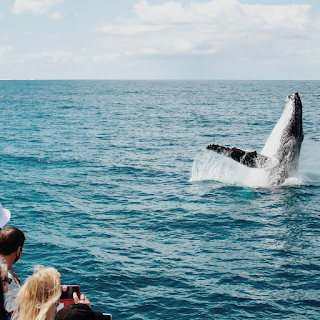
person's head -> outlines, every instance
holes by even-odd
[[[3,293],[6,293],[8,290],[8,284],[11,283],[11,279],[8,278],[8,265],[5,259],[1,257],[0,258],[0,274],[1,282]]]
[[[25,235],[22,231],[17,228],[13,227],[6,227],[8,228],[1,229],[0,232],[0,255],[4,256],[8,256],[14,253],[15,253],[15,262],[19,259],[25,239]]]
[[[57,303],[61,295],[60,282],[60,274],[54,267],[46,268],[42,266],[36,266],[34,274],[28,278],[26,280],[18,293],[14,311],[12,317],[13,320],[45,320],[48,311],[53,305]]]
[[[105,320],[105,318],[102,314],[102,313],[97,311],[93,311],[88,305],[81,303],[77,303],[79,304],[71,304],[66,306],[60,310],[59,311],[56,316],[55,320]]]

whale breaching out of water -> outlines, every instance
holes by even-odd
[[[253,151],[246,151],[232,146],[232,148],[216,144],[209,144],[206,148],[228,157],[248,167],[266,170],[268,173],[269,184],[274,185],[283,183],[285,179],[293,176],[297,173],[301,146],[304,136],[302,126],[302,104],[298,92],[287,96],[285,109],[281,117],[274,128],[261,152]]]

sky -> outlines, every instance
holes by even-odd
[[[0,79],[223,79],[258,80],[320,80],[320,0],[195,0],[191,1],[183,0],[168,1],[152,0],[8,0],[0,2]]]

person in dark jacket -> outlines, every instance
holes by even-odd
[[[64,307],[60,310],[58,312],[56,316],[55,320],[106,320],[106,319],[101,312],[96,311],[92,311],[90,303],[88,299],[85,295],[81,294],[79,299],[76,292],[73,293],[73,299],[74,297],[75,304],[70,304]]]

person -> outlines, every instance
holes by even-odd
[[[11,320],[53,320],[54,318],[56,307],[58,304],[61,293],[60,284],[60,274],[54,267],[46,268],[43,266],[36,266],[34,274],[32,276],[28,277],[19,291],[17,297],[13,314]]]
[[[0,286],[0,319],[4,319],[8,320],[5,318],[7,318],[5,309],[4,308],[4,304],[3,293],[2,286]]]
[[[0,230],[9,222],[11,215],[10,211],[8,210],[3,208],[1,204],[0,205]]]
[[[7,227],[0,230],[0,257],[4,258],[8,265],[8,278],[12,279],[10,284],[8,286],[8,291],[4,294],[5,302],[5,308],[7,312],[11,313],[14,308],[16,294],[20,287],[21,283],[17,275],[14,273],[12,265],[19,260],[21,254],[25,239],[25,235],[22,231],[17,228],[13,227]]]
[[[3,293],[7,292],[8,290],[8,283],[13,280],[4,281],[6,280],[8,276],[7,271],[8,266],[4,258],[0,257],[0,274],[1,278],[0,295],[0,319],[10,319],[10,315],[8,313],[4,308],[4,298]],[[2,207],[1,203],[0,205],[0,230],[8,223],[11,217],[11,215],[10,211]],[[3,276],[5,273],[7,277],[3,278]]]
[[[97,311],[93,311],[91,308],[90,302],[86,296],[82,294],[81,293],[80,298],[79,298],[76,292],[74,292],[73,297],[75,304],[70,304],[59,310],[56,316],[55,320],[106,320],[102,313]]]
[[[12,280],[13,279],[8,278],[8,265],[5,259],[1,257],[0,258],[0,273],[1,285],[2,293],[6,293],[8,290],[8,284],[10,284]],[[4,315],[2,315],[6,320],[10,320],[10,314],[6,311],[3,309],[2,312],[4,312]],[[2,306],[3,307],[3,303]]]

